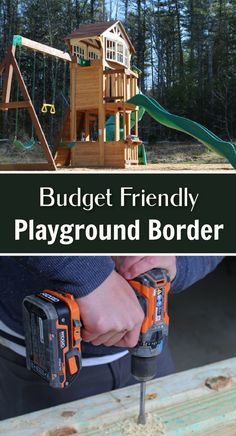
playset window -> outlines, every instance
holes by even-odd
[[[89,51],[89,55],[88,56],[90,60],[92,60],[99,59],[99,55],[95,52],[93,51]]]
[[[129,66],[129,53],[127,48],[125,46],[124,57],[124,63],[128,68]]]
[[[128,50],[124,43],[115,41],[108,38],[106,40],[106,58],[107,60],[111,60],[125,65],[128,66],[129,59],[128,56]]]
[[[107,39],[106,48],[106,55],[107,59],[116,61],[116,42],[111,40]]]
[[[124,63],[124,48],[123,44],[119,43],[117,43],[117,61],[121,63]]]
[[[73,46],[73,54],[77,56],[77,58],[82,59],[84,59],[85,49],[80,46]]]

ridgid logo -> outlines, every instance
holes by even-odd
[[[62,330],[59,335],[60,347],[62,349],[64,349],[66,345],[66,337],[65,332],[66,331]]]
[[[52,295],[45,292],[41,293],[40,295],[53,302],[59,302],[60,300],[56,297]]]

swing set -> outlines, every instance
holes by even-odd
[[[13,145],[21,149],[29,150],[37,144],[41,145],[46,162],[30,163],[18,163],[0,164],[0,170],[56,170],[56,165],[44,132],[35,109],[35,91],[37,67],[36,64],[36,56],[37,52],[43,53],[43,101],[39,111],[44,117],[47,113],[51,118],[51,132],[53,125],[53,117],[56,113],[56,108],[55,104],[57,87],[58,63],[59,59],[64,61],[63,81],[62,93],[65,92],[65,82],[66,66],[68,62],[73,62],[70,54],[43,44],[36,42],[15,34],[12,45],[9,48],[7,54],[0,67],[0,74],[3,78],[2,101],[0,101],[0,111],[7,111],[14,108],[16,112],[15,123],[15,129]],[[31,78],[32,90],[30,95],[21,71],[21,51],[22,47],[33,51],[32,77]],[[31,136],[29,140],[23,142],[19,138],[19,109],[27,109],[31,119]],[[46,96],[46,55],[55,60],[54,74],[52,78],[52,99],[49,103]],[[16,100],[11,102],[13,74],[17,80],[16,96]],[[18,62],[16,56],[16,48],[19,47],[19,51]]]

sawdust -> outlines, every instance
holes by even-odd
[[[74,416],[76,413],[75,411],[63,411],[61,414],[61,416],[66,418]]]
[[[157,393],[148,393],[150,394],[146,394],[145,397],[146,400],[152,400],[156,398],[157,397]]]
[[[151,412],[145,415],[147,420],[145,425],[137,424],[137,416],[128,418],[121,422],[115,424],[106,429],[103,425],[99,429],[103,434],[107,435],[111,435],[118,432],[123,436],[151,436],[166,435],[165,427],[161,420],[156,417]]]
[[[210,377],[206,379],[205,384],[207,387],[213,390],[220,391],[225,388],[230,386],[232,382],[232,378],[231,377],[221,376],[217,376],[215,377]]]
[[[60,428],[56,428],[48,431],[47,436],[66,436],[78,434],[76,429],[72,427],[62,427]]]

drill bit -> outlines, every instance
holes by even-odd
[[[145,408],[145,400],[146,382],[144,381],[143,380],[140,384],[140,406],[138,419],[137,423],[143,425],[147,424],[146,423]]]

